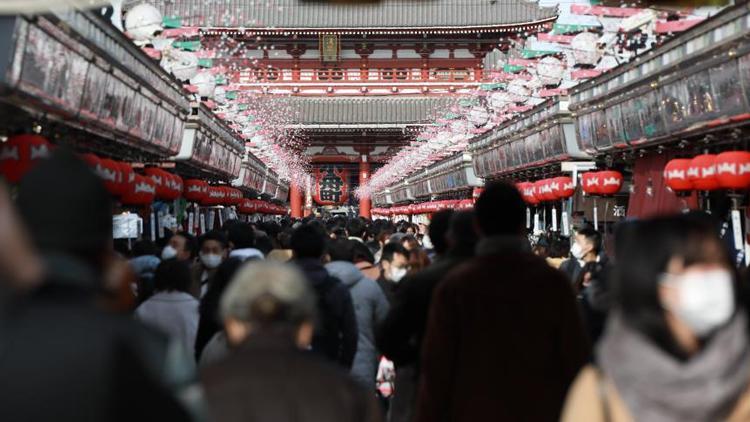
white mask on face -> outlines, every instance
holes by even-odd
[[[407,273],[407,269],[405,268],[399,268],[391,267],[390,276],[392,282],[398,283]]]
[[[704,337],[730,320],[735,310],[733,283],[733,277],[729,271],[721,269],[689,272],[683,275],[675,276],[667,275],[666,284],[674,287],[677,291],[678,298],[677,302],[670,311],[690,328],[697,337]]]
[[[217,268],[221,264],[222,260],[222,256],[215,254],[206,254],[200,253],[200,259],[203,265],[207,268],[212,269]]]
[[[162,260],[166,260],[170,259],[175,258],[177,254],[177,250],[173,247],[170,245],[168,245],[164,247],[164,248],[161,255]]]
[[[582,248],[578,242],[573,242],[575,243],[571,246],[570,251],[574,258],[581,260],[585,254],[584,253]]]

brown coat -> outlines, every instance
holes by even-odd
[[[571,388],[563,412],[561,422],[630,422],[634,421],[627,408],[611,381],[607,381],[606,377],[602,378],[594,367],[589,365],[582,370]],[[735,408],[730,415],[726,422],[750,421],[750,387],[739,399]],[[607,407],[609,418],[605,418],[605,409],[602,398],[605,391]]]

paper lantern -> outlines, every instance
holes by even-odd
[[[144,174],[149,177],[153,180],[156,188],[156,197],[159,199],[169,199],[171,196],[170,187],[169,189],[167,178],[168,180],[169,176],[163,169],[151,167],[144,170]]]
[[[183,195],[185,199],[191,202],[203,203],[205,201],[208,194],[208,183],[204,181],[196,179],[189,179],[184,181]]]
[[[121,197],[121,201],[123,205],[142,206],[150,205],[153,201],[156,195],[156,186],[152,178],[136,174],[135,179],[133,184],[129,186],[125,193]]]
[[[536,187],[533,183],[527,182],[522,182],[517,184],[516,185],[521,193],[521,195],[525,202],[530,205],[536,205],[541,201],[537,196],[537,192]]]
[[[558,59],[551,56],[547,56],[540,60],[536,68],[539,81],[544,85],[557,85],[561,82],[565,69],[564,64]]]
[[[227,193],[223,187],[217,186],[209,186],[208,190],[208,194],[204,201],[203,200],[203,205],[207,205],[211,206],[224,204],[227,198]]]
[[[125,20],[125,28],[128,34],[136,41],[147,41],[154,37],[156,33],[163,30],[162,22],[163,18],[161,12],[154,6],[146,3],[142,3],[134,7],[128,11]]]
[[[573,52],[573,56],[577,64],[588,65],[596,65],[603,54],[603,51],[598,47],[599,37],[597,34],[589,32],[582,32],[574,37],[571,41],[570,46]]]
[[[121,195],[124,191],[123,177],[124,177],[122,170],[116,161],[109,159],[101,159],[97,172],[102,179],[107,190],[113,195]]]
[[[613,195],[619,192],[622,187],[624,178],[620,172],[616,171],[602,171],[598,173],[599,179],[601,184],[599,188],[598,193],[602,195]]]
[[[544,202],[554,200],[554,198],[552,195],[551,187],[548,184],[548,180],[544,179],[533,183],[536,189],[536,196],[540,202]]]
[[[715,160],[716,170],[716,177],[721,188],[740,190],[747,189],[750,185],[750,152],[744,151],[728,151],[717,155]]]
[[[587,172],[583,173],[581,177],[582,188],[585,193],[589,195],[596,195],[600,193],[601,183],[600,177],[598,172]]]
[[[696,190],[707,191],[715,190],[720,188],[716,173],[715,155],[707,154],[702,154],[693,158],[688,169],[688,177]]]
[[[16,183],[20,182],[24,175],[33,168],[40,159],[47,158],[50,154],[52,146],[45,138],[38,135],[28,134],[10,137],[0,148],[0,172],[6,179],[10,183]]]
[[[199,59],[197,55],[192,52],[171,49],[166,53],[165,53],[160,63],[161,67],[175,76],[179,81],[188,81],[199,73]]]
[[[121,185],[119,188],[120,195],[124,195],[131,187],[135,182],[135,173],[131,165],[127,163],[123,162],[119,162],[118,165],[121,171],[122,175]]]
[[[575,192],[575,187],[572,178],[565,176],[561,176],[551,180],[550,183],[551,190],[555,200],[565,199],[569,198],[573,196]]]
[[[204,71],[199,73],[190,79],[191,84],[197,87],[199,96],[202,97],[212,98],[216,87],[216,80],[214,75],[208,71]]]
[[[481,106],[475,106],[468,112],[468,121],[476,127],[480,127],[485,125],[489,121],[490,115],[488,111],[485,107]]]
[[[673,159],[666,164],[663,175],[666,184],[672,191],[677,192],[689,191],[694,189],[693,183],[688,176],[688,171],[691,163],[691,159]]]

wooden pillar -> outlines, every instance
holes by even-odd
[[[290,185],[290,198],[291,218],[303,218],[303,198],[301,189],[297,182],[292,181]]]
[[[361,186],[367,183],[369,179],[370,175],[370,164],[368,160],[368,155],[363,154],[360,161],[359,166],[359,185]],[[371,218],[371,199],[368,195],[368,197],[360,197],[359,202],[359,216],[366,218]]]

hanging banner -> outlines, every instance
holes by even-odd
[[[318,205],[333,205],[346,203],[349,196],[349,183],[348,185],[349,174],[348,170],[340,168],[334,165],[325,165],[315,169],[314,175],[315,181],[315,187],[313,193],[313,198]]]

